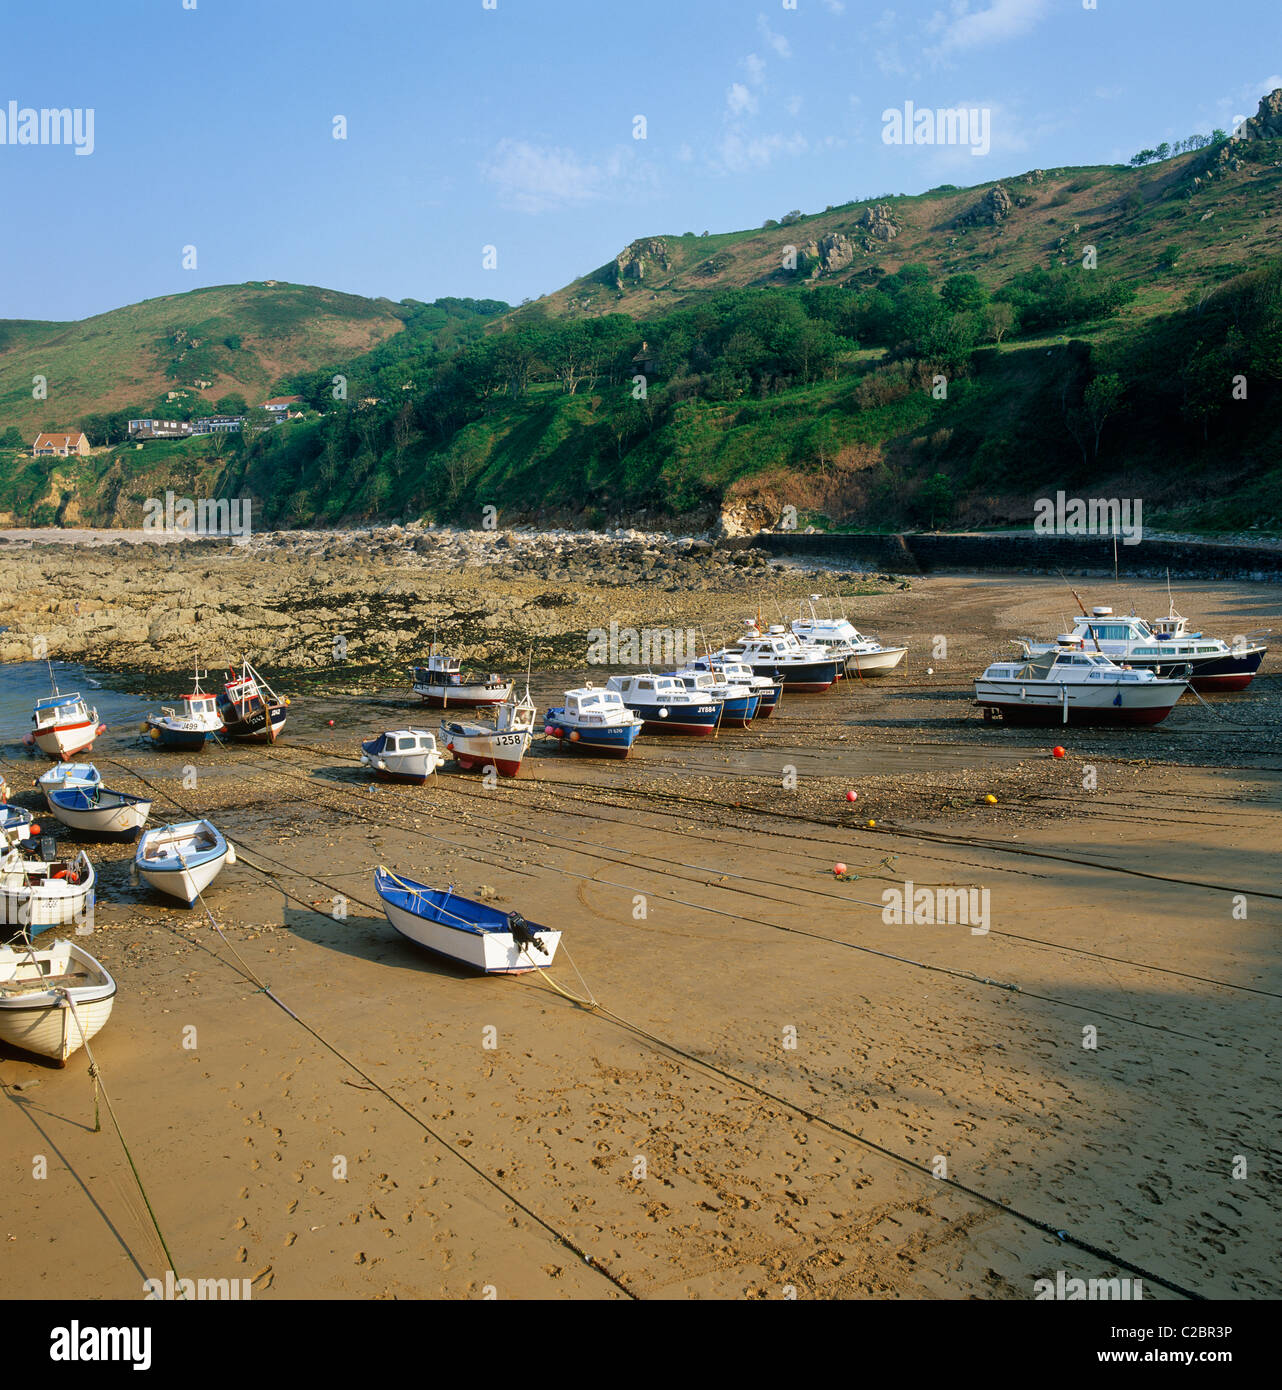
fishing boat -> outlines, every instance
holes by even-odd
[[[741,685],[748,685],[758,697],[758,705],[753,719],[768,718],[774,711],[782,695],[782,681],[754,673],[751,667],[739,659],[738,651],[723,649],[698,658],[690,663],[692,669],[709,671],[720,674],[728,680]]]
[[[747,728],[759,709],[760,696],[751,686],[734,680],[723,673],[716,673],[696,668],[683,668],[669,674],[687,690],[695,692],[710,701],[721,700],[722,706],[721,727]]]
[[[843,661],[816,645],[803,643],[780,625],[772,625],[764,635],[756,634],[755,624],[749,624],[741,641],[738,659],[756,672],[780,681],[787,689],[800,693],[821,693],[828,690],[838,679]]]
[[[105,725],[99,723],[96,708],[90,708],[79,693],[59,694],[55,682],[53,694],[36,700],[32,717],[35,727],[27,736],[27,742],[36,746],[49,757],[65,762],[79,752],[92,750],[95,738],[105,731]]]
[[[227,864],[235,864],[235,849],[209,820],[194,820],[152,828],[143,833],[135,852],[133,877],[142,879],[154,888],[191,906]]]
[[[410,940],[436,954],[486,974],[519,974],[551,965],[562,933],[527,921],[518,912],[507,912],[461,897],[450,888],[435,889],[400,876],[380,865],[375,873],[375,887],[391,926]]]
[[[384,731],[375,738],[361,743],[361,763],[372,771],[377,779],[390,782],[421,785],[427,781],[445,761],[437,746],[435,735],[427,730],[415,728]]]
[[[513,694],[514,681],[496,674],[485,674],[463,670],[460,659],[433,650],[429,654],[426,665],[411,667],[413,691],[429,706],[444,708],[450,705],[472,707],[500,705],[509,700]]]
[[[99,1033],[111,1015],[116,989],[115,980],[96,958],[71,941],[59,938],[47,946],[38,947],[26,942],[0,946],[0,1040],[20,1049],[53,1059],[63,1066],[71,1054]]]
[[[285,724],[289,699],[279,697],[243,655],[238,672],[235,668],[229,670],[222,691],[216,698],[216,709],[226,736],[230,739],[275,741]]]
[[[1231,644],[1188,630],[1186,619],[1176,612],[1172,601],[1168,616],[1149,623],[1133,614],[1117,615],[1110,606],[1094,606],[1088,615],[1085,610],[1074,620],[1073,633],[1088,648],[1137,669],[1146,670],[1162,678],[1185,674],[1191,688],[1201,691],[1239,691],[1247,688],[1258,671],[1268,645],[1242,638]],[[1029,644],[1035,654],[1053,649],[1054,643]]]
[[[672,676],[648,673],[609,677],[606,689],[616,692],[626,706],[640,716],[645,731],[710,737],[718,728],[723,714],[724,701],[702,692],[689,690]]]
[[[83,834],[132,840],[145,824],[151,809],[151,801],[139,796],[111,790],[96,784],[88,787],[70,787],[51,791],[48,798],[51,813],[67,827]]]
[[[0,833],[0,927],[16,927],[28,935],[51,926],[85,921],[92,911],[96,878],[93,866],[82,851],[70,858],[45,860],[28,856],[20,847],[20,842],[27,837],[17,828]]]
[[[791,623],[792,633],[802,642],[817,646],[842,660],[845,674],[863,677],[886,674],[900,665],[908,650],[906,646],[883,646],[876,638],[863,634],[843,616],[820,618],[813,609],[816,597],[812,596],[808,617],[802,615]]]
[[[1010,723],[1038,725],[1096,725],[1157,724],[1166,718],[1188,686],[1185,679],[1159,677],[1153,671],[1130,669],[1117,664],[1104,654],[1085,651],[1080,637],[1065,633],[1054,648],[1033,654],[1027,647],[1019,660],[995,662],[975,682],[976,703],[983,708],[986,720],[999,715]]]
[[[494,767],[501,775],[514,777],[518,775],[522,760],[532,741],[536,711],[527,688],[526,694],[520,701],[510,700],[494,708],[494,722],[472,721],[442,721],[438,741],[451,754],[461,769],[470,770],[476,767]]]
[[[101,784],[101,775],[92,763],[66,763],[49,770],[38,778],[36,784],[41,790],[48,806],[52,811],[51,793],[56,790],[73,787],[93,787]]]
[[[544,718],[544,734],[558,740],[562,750],[575,751],[585,754],[621,758],[628,756],[643,726],[641,717],[625,706],[620,695],[615,691],[590,686],[566,691],[563,706],[548,709]]]
[[[197,667],[192,692],[182,697],[178,708],[164,707],[161,713],[148,716],[140,729],[161,748],[172,751],[200,751],[211,736],[215,736],[223,729],[223,722],[218,713],[216,696],[202,691],[200,683],[202,674]]]
[[[28,839],[34,833],[39,834],[39,827],[33,825],[34,817],[33,813],[25,808],[3,800],[0,804],[0,837],[4,836],[6,832],[10,832],[19,839]]]

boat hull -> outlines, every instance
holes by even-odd
[[[634,704],[627,706],[642,719],[642,730],[646,732],[701,737],[711,736],[717,730],[722,712],[719,704],[679,706],[661,706]]]
[[[904,648],[884,648],[876,652],[853,652],[846,659],[846,668],[848,675],[865,676],[886,674],[900,665],[908,649]]]
[[[506,732],[470,735],[451,730],[448,726],[442,726],[440,739],[462,770],[470,770],[492,766],[503,776],[514,777],[518,775],[524,755],[528,750],[532,736],[529,732]]]
[[[133,839],[144,825],[150,813],[151,802],[128,798],[112,804],[81,808],[64,804],[71,799],[65,793],[49,795],[50,812],[63,824],[79,833],[114,839]],[[105,791],[99,794],[104,799],[111,797],[111,793]]]
[[[585,755],[626,759],[642,730],[641,723],[615,726],[585,726],[566,721],[558,716],[556,711],[549,710],[545,718],[545,727],[551,730],[551,737],[556,738],[562,751],[576,752]]]
[[[207,741],[212,735],[212,731],[179,729],[154,720],[148,720],[149,735],[155,744],[166,751],[196,752],[203,749]]]
[[[520,945],[506,932],[466,930],[412,911],[388,899],[380,887],[379,894],[389,923],[406,939],[436,955],[483,974],[524,974],[551,964],[559,944],[561,932],[538,927],[538,936],[545,946],[543,950],[532,944]]]
[[[838,679],[838,661],[829,661],[801,663],[793,665],[781,664],[749,663],[754,671],[782,684],[791,693],[825,693]]]
[[[501,705],[511,697],[513,687],[510,682],[500,687],[485,685],[466,685],[452,686],[417,684],[413,685],[413,691],[420,696],[426,705],[433,708],[447,708],[451,707],[478,708]]]
[[[209,848],[192,848],[187,839],[180,836],[179,843],[183,846],[181,859],[175,854],[153,854],[153,849],[173,842],[175,831],[192,833],[187,825],[158,827],[144,834],[135,853],[134,865],[136,874],[155,890],[191,906],[222,870],[225,864],[235,862],[235,851],[222,835],[207,822],[192,822],[192,826],[205,826],[215,841]]]
[[[72,945],[68,963],[75,966],[79,974],[87,977],[86,983],[76,984],[64,978],[57,988],[66,993],[54,993],[54,988],[35,990],[18,988],[23,981],[16,971],[30,955],[24,950],[0,949],[0,1039],[12,1046],[65,1064],[70,1055],[99,1033],[111,1016],[117,986],[108,972],[91,955]],[[35,950],[36,958],[46,960],[66,944],[57,943],[51,948]]]
[[[91,751],[99,729],[96,719],[86,722],[46,729],[33,734],[34,742],[46,756],[66,762],[80,752]]]
[[[1160,723],[1169,715],[1184,688],[1183,681],[1174,691],[1169,687],[1155,690],[1132,684],[1120,692],[1114,687],[1080,693],[1069,686],[1067,703],[1060,689],[1042,691],[1030,689],[1027,682],[1009,687],[991,682],[979,682],[976,686],[976,704],[1001,715],[1008,723],[1043,727],[1095,725],[1105,726],[1152,725]],[[1114,703],[1120,693],[1122,703]]]
[[[223,720],[223,736],[236,740],[275,741],[285,726],[287,713],[283,704],[271,706],[269,711],[259,709],[242,718],[236,717],[233,706],[219,707]]]

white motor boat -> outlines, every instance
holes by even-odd
[[[178,707],[164,707],[160,714],[149,715],[141,726],[141,732],[148,735],[159,747],[169,750],[194,752],[203,748],[209,738],[217,736],[224,727],[222,718],[218,711],[216,696],[203,691],[200,684],[202,673],[197,668],[192,692],[181,697]]]
[[[160,892],[176,898],[190,906],[217,876],[225,865],[236,863],[235,849],[209,820],[198,820],[157,827],[144,832],[135,851],[134,873]]]
[[[92,912],[96,878],[92,864],[82,851],[66,859],[46,860],[28,856],[20,847],[21,830],[9,830],[0,837],[0,928],[16,928],[29,935],[52,926],[87,922]]]
[[[436,652],[434,648],[429,654],[426,665],[412,667],[412,689],[430,706],[443,708],[450,706],[472,707],[498,705],[510,700],[514,690],[514,682],[500,675],[464,671],[459,658]]]
[[[804,644],[792,633],[788,632],[780,625],[771,625],[762,636],[755,623],[748,621],[737,658],[757,673],[779,681],[788,689],[802,693],[820,693],[829,689],[839,678],[843,669],[844,659],[815,644]]]
[[[975,682],[975,698],[989,720],[998,714],[1011,723],[1042,725],[1099,725],[1156,724],[1164,720],[1187,688],[1187,680],[1157,677],[1153,672],[1122,667],[1100,653],[1084,651],[1080,638],[1065,634],[1055,648],[1036,654],[1027,651],[1021,659],[994,663]]]
[[[33,717],[34,729],[27,737],[49,757],[64,761],[83,751],[91,750],[95,739],[106,727],[99,723],[96,707],[91,709],[79,693],[61,694],[54,687],[54,693],[35,701]]]
[[[421,785],[429,779],[445,761],[438,748],[435,736],[432,732],[417,727],[386,731],[375,738],[361,743],[361,761],[379,780],[400,783]]]
[[[843,659],[845,674],[864,676],[885,674],[899,665],[906,655],[907,646],[887,647],[874,638],[861,633],[844,617],[818,618],[811,602],[809,617],[800,617],[791,623],[792,632],[804,643],[814,644]]]
[[[117,987],[111,975],[92,955],[71,941],[59,938],[47,946],[38,947],[24,943],[0,945],[0,1040],[26,1051],[51,1058],[63,1065],[71,1054],[95,1036],[109,1020]]]

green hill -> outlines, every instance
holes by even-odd
[[[704,522],[729,505],[762,520],[790,505],[821,524],[860,527],[1028,524],[1034,499],[1062,488],[1144,499],[1146,521],[1196,528],[1279,527],[1282,472],[1282,90],[1265,99],[1239,139],[1201,137],[1188,152],[1147,151],[1134,166],[1036,170],[995,183],[842,205],[740,233],[643,237],[598,270],[516,311],[492,302],[378,303],[341,321],[371,339],[348,347],[315,331],[290,372],[284,354],[272,357],[272,386],[304,397],[310,418],[241,439],[119,449],[70,463],[25,460],[0,481],[0,512],[14,519],[137,525],[142,500],[169,487],[191,496],[254,495],[261,525],[301,525],[419,514],[477,522],[488,505],[504,518],[596,522],[626,516]],[[16,391],[10,358],[28,372],[41,326],[16,324],[0,361],[0,428]],[[236,303],[226,335],[253,342],[246,303]],[[348,381],[347,399],[333,399],[333,373]]]

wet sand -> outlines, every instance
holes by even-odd
[[[108,785],[154,788],[157,813],[209,813],[242,850],[206,895],[223,930],[128,883],[129,847],[92,847],[101,893],[91,948],[116,976],[121,993],[94,1051],[180,1276],[250,1280],[256,1298],[549,1298],[1031,1298],[1036,1278],[1128,1274],[1018,1216],[1019,1212],[1145,1270],[1145,1297],[1178,1297],[1146,1276],[1219,1298],[1277,1298],[1276,1072],[1282,775],[1276,657],[1244,695],[1183,703],[1156,730],[1043,732],[985,725],[970,704],[969,678],[1015,633],[1052,633],[1072,605],[1058,582],[939,578],[869,599],[856,617],[913,646],[905,672],[815,697],[788,697],[774,718],[706,741],[644,737],[626,764],[569,758],[538,740],[516,782],[445,772],[426,788],[371,786],[355,764],[357,740],[377,728],[439,720],[398,691],[299,698],[281,743],[203,752],[195,788],[182,787],[183,763],[113,731],[94,754]],[[2,1295],[131,1298],[168,1267],[110,1126],[93,1134],[93,1092],[82,1053],[64,1071],[0,1046],[0,1177],[7,1189]],[[552,978],[576,995],[588,986],[603,1009],[582,1009],[539,977],[474,979],[416,950],[386,925],[370,880],[378,862],[475,896],[484,884],[504,906],[566,933]],[[989,889],[992,927],[884,925],[881,893],[905,881]],[[1282,593],[1267,585],[1183,587],[1180,607],[1216,635],[1282,623]],[[45,767],[7,745],[0,768],[19,789]],[[534,679],[540,709],[584,671]],[[1164,590],[1135,582],[1140,612],[1165,612]],[[949,636],[947,659],[928,656],[935,634]],[[34,1155],[48,1157],[48,1178],[32,1180]]]

